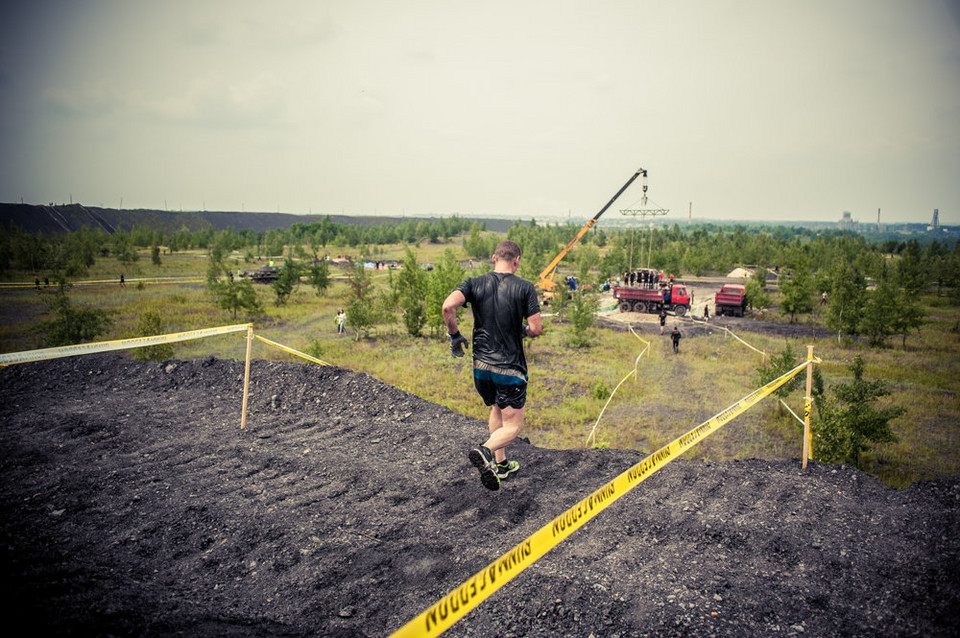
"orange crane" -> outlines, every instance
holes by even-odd
[[[646,180],[647,170],[640,168],[630,178],[600,211],[593,216],[579,231],[576,235],[544,269],[540,274],[537,288],[545,293],[551,293],[556,285],[554,278],[558,265],[569,252],[598,221],[600,217],[613,203],[633,182],[636,178],[642,176],[642,187],[645,199],[647,188]]]

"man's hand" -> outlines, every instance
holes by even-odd
[[[450,348],[452,356],[460,358],[464,356],[464,347],[469,347],[469,342],[459,331],[453,335],[449,335],[450,341]]]

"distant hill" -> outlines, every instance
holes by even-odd
[[[307,224],[320,221],[328,215],[299,215],[283,213],[245,212],[212,212],[204,211],[182,212],[137,209],[123,210],[86,206],[81,204],[59,205],[39,205],[0,203],[0,228],[8,229],[16,227],[31,233],[65,233],[87,228],[104,230],[111,234],[117,231],[128,231],[137,226],[172,232],[184,227],[192,231],[208,229],[219,230],[230,228],[237,230],[246,229],[258,232],[288,228],[297,223]],[[329,215],[332,222],[344,225],[363,225],[394,224],[411,221],[438,221],[439,217],[405,217]],[[505,232],[515,221],[510,219],[476,219],[490,231]]]

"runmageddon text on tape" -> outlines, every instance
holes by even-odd
[[[776,390],[807,366],[810,362],[805,362],[780,377],[760,388],[652,454],[582,500],[467,580],[392,634],[391,638],[422,637],[439,636],[488,597],[623,495],[671,461]]]
[[[56,347],[28,351],[0,354],[0,366],[65,357],[170,343],[251,330],[254,324],[240,324],[161,335]]]

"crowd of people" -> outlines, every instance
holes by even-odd
[[[640,269],[636,270],[626,271],[622,274],[622,281],[623,285],[636,286],[647,289],[654,289],[672,284],[675,278],[673,274],[666,275],[664,272],[652,269]]]

